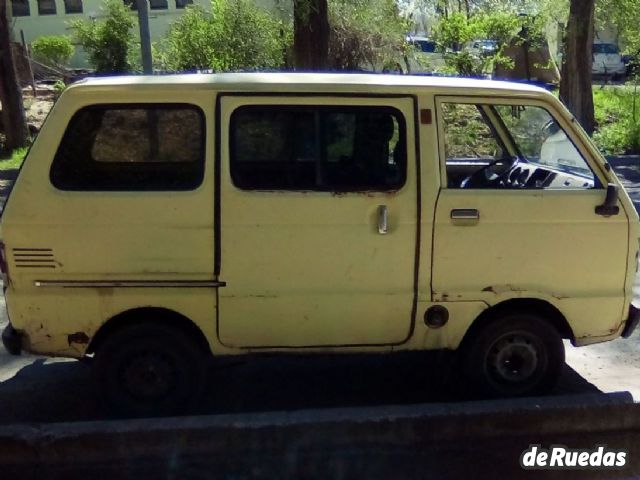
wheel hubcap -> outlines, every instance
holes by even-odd
[[[497,341],[490,350],[488,361],[488,365],[491,371],[498,381],[513,383],[519,383],[528,380],[537,370],[539,363],[539,358],[537,349],[533,339],[526,335],[522,334],[511,334]]]
[[[172,363],[169,358],[157,352],[145,352],[131,358],[124,367],[122,374],[122,381],[125,388],[134,398],[145,399],[159,398],[165,396],[172,388],[175,378]]]

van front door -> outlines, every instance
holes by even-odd
[[[286,96],[249,96],[222,95],[219,107],[220,136],[218,200],[219,204],[219,277],[227,286],[219,290],[218,331],[220,341],[227,346],[247,348],[323,347],[402,344],[410,336],[415,287],[414,282],[418,220],[413,102],[413,98]]]
[[[443,295],[461,300],[481,300],[491,305],[513,298],[536,298],[554,304],[568,319],[581,319],[571,325],[576,338],[609,334],[619,325],[624,306],[624,288],[628,246],[628,220],[624,209],[611,216],[598,214],[596,207],[603,204],[606,194],[607,176],[589,156],[589,152],[571,132],[569,121],[549,104],[530,100],[507,100],[480,98],[440,97],[438,103],[440,150],[445,166],[447,188],[442,190],[437,207],[434,241],[433,288],[436,299]]]

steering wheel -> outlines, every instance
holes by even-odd
[[[491,168],[501,163],[509,163],[508,159],[501,158],[493,161],[476,171],[462,181],[460,185],[461,188],[485,188],[498,185],[501,179],[508,175],[508,173],[518,164],[518,159],[513,159],[512,163],[506,167],[504,171],[499,173],[494,172],[489,174]]]

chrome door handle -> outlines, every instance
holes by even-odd
[[[388,210],[386,205],[378,205],[377,215],[378,233],[384,235],[388,233]]]
[[[454,225],[468,226],[478,224],[480,216],[478,209],[453,209],[451,212],[451,220]]]

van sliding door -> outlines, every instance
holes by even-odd
[[[318,347],[402,344],[410,335],[415,298],[416,232],[418,221],[414,109],[413,98],[356,97],[349,98],[298,96],[224,96],[220,100],[221,147],[220,152],[220,278],[227,286],[219,290],[218,331],[222,344],[243,348]]]

